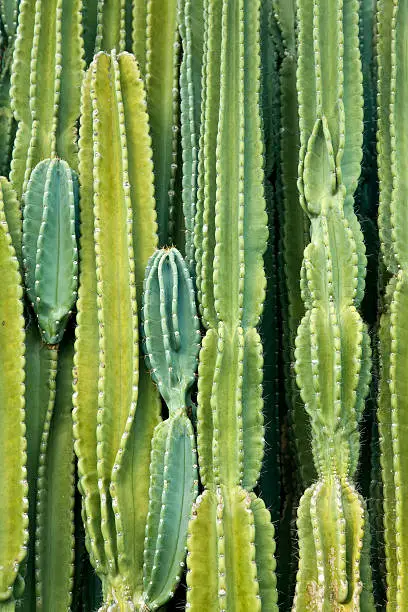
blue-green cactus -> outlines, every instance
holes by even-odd
[[[147,521],[144,557],[144,587],[143,600],[147,610],[153,610],[163,604],[172,596],[184,566],[186,550],[187,530],[198,488],[197,456],[195,438],[192,425],[187,416],[187,409],[191,405],[190,390],[195,378],[201,337],[196,309],[193,285],[186,265],[177,249],[157,251],[150,260],[147,268],[144,288],[143,324],[145,351],[150,371],[169,410],[169,418],[156,427],[153,438],[150,471],[149,510]]]
[[[64,160],[53,159],[40,162],[32,173],[24,199],[23,244],[23,257],[27,292],[38,318],[39,325],[45,342],[50,345],[58,344],[62,337],[69,315],[77,297],[78,277],[78,252],[75,229],[75,211],[78,205],[78,190],[76,186],[77,178]]]

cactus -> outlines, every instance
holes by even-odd
[[[156,426],[153,437],[150,471],[149,510],[147,518],[144,557],[144,583],[143,604],[147,610],[154,610],[165,603],[172,595],[185,563],[187,528],[198,489],[198,479],[195,435],[186,411],[191,407],[190,388],[194,381],[201,336],[196,312],[194,288],[186,266],[179,252],[175,248],[155,252],[150,260],[146,271],[143,312],[143,324],[145,351],[149,368],[169,411],[169,418]]]
[[[11,82],[11,104],[18,126],[11,165],[10,179],[19,199],[26,190],[32,170],[43,159],[58,156],[64,159],[73,170],[77,169],[76,122],[79,115],[80,89],[83,67],[83,44],[81,34],[81,0],[54,0],[50,2],[43,0],[22,0],[13,58]]]
[[[1,489],[0,510],[2,519],[0,526],[0,610],[14,610],[16,599],[20,596],[23,583],[18,575],[20,565],[26,555],[26,548],[28,536],[28,515],[25,424],[24,424],[24,327],[21,278],[18,268],[18,262],[7,223],[9,208],[8,197],[10,193],[2,179],[0,183],[0,267],[3,286],[0,299],[0,350],[2,367],[0,369],[0,435]]]
[[[149,461],[153,431],[159,420],[158,396],[139,357],[137,304],[140,304],[145,267],[157,243],[153,190],[153,174],[144,89],[135,58],[130,53],[112,54],[99,53],[94,59],[83,81],[80,137],[81,231],[81,261],[74,373],[74,431],[87,546],[91,561],[102,581],[104,593],[104,609],[130,609],[141,598],[143,590],[143,556],[145,519],[148,511]]]
[[[311,240],[304,253],[301,286],[306,311],[298,330],[295,353],[297,381],[311,421],[313,455],[319,479],[304,492],[298,511],[298,529],[300,556],[294,610],[317,609],[373,609],[368,561],[368,521],[364,502],[353,484],[359,451],[358,426],[370,378],[370,346],[367,331],[357,310],[361,302],[364,287],[365,257],[361,231],[352,206],[358,179],[362,154],[362,82],[358,40],[358,3],[353,0],[330,3],[329,11],[324,3],[301,0],[298,8],[299,30],[299,56],[298,79],[300,130],[299,188],[302,204],[311,221]]]
[[[30,490],[30,526],[31,536],[27,566],[27,585],[22,604],[24,609],[30,610],[35,602],[45,610],[52,610],[55,599],[69,607],[72,593],[73,517],[73,448],[67,428],[66,412],[70,412],[70,382],[65,382],[67,366],[64,350],[59,385],[57,379],[59,346],[70,314],[76,299],[78,279],[78,258],[75,228],[75,213],[78,197],[77,178],[66,162],[56,159],[39,162],[32,172],[24,198],[24,211],[22,249],[27,294],[32,304],[40,330],[41,341],[32,322],[27,332],[26,349],[28,360],[26,368],[27,388],[28,475]],[[59,504],[57,522],[53,519],[57,499]],[[60,446],[56,450],[54,438]]]
[[[378,417],[379,421],[384,502],[383,515],[387,577],[387,610],[402,610],[405,606],[408,589],[406,574],[408,552],[405,544],[406,536],[406,468],[408,464],[403,441],[403,433],[406,426],[405,372],[407,359],[403,338],[406,325],[408,285],[407,279],[405,201],[406,177],[403,162],[406,149],[404,117],[407,100],[406,77],[407,58],[405,53],[407,30],[408,3],[395,0],[391,3],[379,2],[377,7],[378,33],[378,120],[377,142],[380,186],[379,227],[383,260],[391,277],[387,286],[383,313],[380,322],[380,342],[381,376],[379,394]]]
[[[206,488],[195,504],[189,530],[188,549],[188,604],[192,610],[261,610],[275,610],[277,597],[274,570],[273,526],[263,502],[250,493],[259,476],[263,450],[262,401],[260,391],[262,376],[262,358],[260,338],[255,328],[261,313],[265,289],[265,279],[262,258],[267,238],[267,225],[263,187],[261,127],[258,104],[260,75],[259,30],[260,2],[232,2],[211,0],[205,2],[205,44],[204,51],[202,145],[200,149],[200,194],[197,206],[195,242],[197,263],[197,283],[203,322],[207,330],[200,354],[198,400],[198,447],[201,479]]]
[[[14,47],[14,43],[16,32],[18,12],[18,0],[3,0],[0,4],[0,174],[7,174],[10,158],[11,148],[10,150],[13,134],[13,117],[10,105],[10,83],[12,55]]]
[[[183,48],[183,56],[180,71],[181,119],[181,128],[183,159],[183,184],[182,188],[183,208],[185,220],[186,243],[185,247],[186,259],[190,272],[194,277],[195,271],[194,248],[194,225],[196,206],[198,182],[198,158],[201,112],[201,83],[204,36],[203,1],[179,0],[179,24]]]

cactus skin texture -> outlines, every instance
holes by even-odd
[[[194,506],[188,541],[187,605],[192,611],[211,610],[277,610],[273,530],[270,515],[263,503],[250,492],[258,480],[263,453],[262,382],[262,344],[256,330],[265,293],[265,277],[262,258],[267,239],[267,221],[263,188],[261,123],[259,113],[260,57],[259,24],[260,2],[207,0],[204,4],[205,41],[204,48],[202,145],[199,152],[200,191],[197,204],[195,235],[198,291],[203,322],[207,330],[200,353],[198,399],[198,446],[201,479],[206,488]]]
[[[0,460],[2,468],[0,479],[2,494],[0,500],[1,521],[0,526],[0,610],[14,610],[16,598],[20,595],[23,583],[18,574],[20,564],[26,556],[28,535],[28,486],[27,482],[24,395],[24,365],[25,361],[24,338],[24,323],[22,297],[23,293],[18,261],[9,232],[5,210],[9,208],[7,202],[10,191],[2,178],[0,184],[0,271],[3,284],[0,299],[0,360],[2,365],[0,371]]]
[[[407,179],[404,164],[407,149],[405,120],[408,97],[406,74],[408,60],[406,55],[408,6],[406,1],[395,0],[391,2],[379,1],[377,7],[378,33],[378,122],[377,143],[380,186],[379,227],[382,254],[387,270],[391,276],[387,287],[383,312],[380,322],[380,345],[381,373],[378,412],[380,432],[381,460],[383,484],[383,517],[386,557],[387,611],[401,611],[405,609],[408,595],[407,502],[407,486],[408,456],[403,440],[407,425],[406,371],[408,360],[405,333],[408,314],[408,270],[407,243],[406,202]]]
[[[195,379],[201,337],[196,309],[193,285],[186,265],[177,249],[159,250],[153,255],[146,270],[143,312],[144,341],[147,363],[160,392],[169,409],[169,418],[155,427],[152,445],[150,472],[149,507],[146,529],[144,556],[144,582],[143,605],[149,610],[155,610],[171,598],[185,564],[187,529],[198,490],[197,452],[193,428],[186,411],[191,405],[190,389]]]
[[[86,530],[86,543],[92,563],[102,581],[104,593],[103,610],[132,610],[143,594],[143,556],[146,518],[148,510],[149,468],[153,431],[160,419],[160,401],[139,352],[138,314],[146,265],[157,245],[151,142],[148,132],[145,91],[135,57],[128,53],[106,55],[103,51],[95,57],[83,81],[80,138],[79,142],[81,198],[80,206],[81,260],[74,370],[74,423],[75,449],[78,457],[79,487],[83,497],[83,517]]]
[[[369,565],[368,517],[364,502],[353,484],[358,458],[359,444],[358,426],[370,380],[370,345],[367,331],[357,310],[364,290],[365,256],[361,231],[353,209],[353,197],[360,171],[362,152],[362,83],[358,34],[358,3],[353,0],[326,2],[298,0],[299,33],[299,60],[297,77],[301,143],[298,182],[302,204],[311,222],[311,241],[305,250],[301,278],[302,297],[306,311],[298,330],[295,353],[297,381],[311,422],[313,453],[318,479],[303,495],[298,509],[299,561],[294,610],[374,610]]]
[[[17,26],[18,10],[18,0],[3,0],[0,4],[0,174],[4,175],[8,174],[11,149],[13,130],[13,116],[10,104],[10,82],[12,57]]]
[[[11,84],[11,104],[18,126],[11,165],[10,179],[19,199],[25,191],[32,171],[39,161],[57,155],[62,158],[76,171],[77,167],[76,123],[79,115],[80,91],[83,69],[83,47],[81,18],[82,0],[35,0],[21,0],[20,11],[13,58]]]
[[[201,83],[204,36],[203,0],[179,0],[178,13],[179,26],[183,49],[183,57],[180,69],[181,123],[183,166],[183,178],[182,191],[183,209],[185,221],[186,242],[185,247],[186,259],[191,275],[195,276],[194,243],[194,226],[196,207],[198,183],[198,159],[201,113]]]
[[[78,251],[75,230],[75,211],[78,206],[78,193],[77,178],[66,162],[55,159],[41,161],[32,172],[24,200],[23,243],[23,253],[27,293],[35,310],[44,341],[50,345],[58,344],[62,338],[69,315],[77,297],[78,277]]]

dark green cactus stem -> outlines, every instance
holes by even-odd
[[[3,0],[0,4],[0,174],[8,174],[11,150],[11,144],[13,133],[13,117],[10,102],[10,82],[12,57],[17,26],[18,8],[18,0]]]
[[[354,0],[324,2],[308,0],[298,0],[299,33],[299,61],[297,77],[299,100],[300,131],[299,186],[302,204],[311,221],[311,242],[305,249],[301,278],[302,296],[306,311],[298,330],[295,355],[297,380],[311,423],[313,453],[318,479],[303,495],[298,512],[298,530],[300,555],[294,610],[374,610],[368,556],[369,552],[368,517],[364,502],[353,484],[359,453],[358,427],[370,378],[370,345],[367,331],[357,310],[363,296],[366,259],[361,231],[353,209],[353,197],[359,176],[362,153],[362,81],[358,33],[358,3]]]
[[[145,76],[150,129],[152,143],[155,185],[155,194],[158,225],[159,245],[166,246],[172,233],[172,224],[174,213],[172,209],[175,196],[175,184],[177,165],[178,110],[179,102],[178,84],[179,74],[178,70],[180,46],[177,22],[177,0],[146,0],[146,53]],[[139,46],[134,36],[134,53],[138,54]]]
[[[0,361],[2,365],[0,369],[0,444],[1,484],[0,513],[2,517],[0,527],[0,610],[14,610],[15,600],[21,593],[21,580],[18,576],[20,565],[26,555],[28,535],[28,493],[26,463],[26,452],[24,398],[24,324],[22,299],[23,293],[19,265],[8,228],[4,205],[3,184],[1,182],[0,197],[0,269],[3,286],[0,299]]]
[[[197,454],[194,432],[186,411],[191,402],[189,392],[195,378],[201,337],[196,309],[193,285],[186,265],[177,249],[157,251],[150,260],[146,271],[143,312],[143,327],[146,356],[150,371],[169,410],[169,418],[155,427],[152,445],[150,472],[149,511],[147,520],[144,556],[144,584],[143,603],[148,610],[154,610],[165,603],[173,594],[185,564],[187,529],[198,490]]]
[[[207,490],[198,498],[190,525],[188,545],[188,605],[193,611],[210,610],[277,610],[273,532],[270,516],[262,502],[249,493],[258,480],[263,453],[262,384],[262,345],[255,327],[258,323],[265,294],[265,277],[262,258],[267,239],[267,222],[263,189],[261,120],[259,112],[260,64],[260,44],[259,35],[260,3],[246,0],[206,0],[204,4],[205,41],[204,48],[202,145],[199,154],[200,187],[197,208],[195,235],[198,291],[203,322],[207,329],[200,355],[198,401],[198,445],[201,479]],[[263,546],[257,548],[255,542],[262,540]]]
[[[11,83],[11,104],[18,127],[13,151],[10,178],[19,199],[25,191],[32,171],[39,161],[56,155],[62,158],[76,171],[77,167],[76,123],[79,115],[80,87],[83,69],[83,47],[81,19],[82,0],[64,0],[40,1],[22,0],[13,59]]]
[[[97,54],[83,81],[80,137],[81,227],[81,259],[74,375],[74,431],[87,546],[93,566],[102,580],[104,592],[104,610],[131,610],[140,599],[143,591],[143,568],[144,530],[148,509],[149,463],[153,430],[159,421],[160,407],[157,393],[139,354],[138,309],[141,299],[145,267],[157,244],[151,151],[144,88],[135,57],[129,53]]]
[[[380,0],[377,5],[378,41],[378,119],[377,144],[380,186],[379,227],[383,260],[391,277],[388,283],[380,325],[380,344],[381,374],[378,415],[379,421],[384,503],[383,508],[383,521],[385,534],[387,611],[401,611],[405,608],[408,594],[407,497],[408,456],[404,439],[404,432],[407,426],[407,413],[406,372],[408,356],[405,338],[408,313],[408,272],[406,202],[407,177],[404,165],[407,153],[406,130],[406,112],[408,93],[406,74],[408,63],[406,51],[407,35],[408,3],[404,0],[394,0],[388,3]]]

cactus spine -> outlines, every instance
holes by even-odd
[[[18,575],[20,564],[26,556],[28,535],[28,493],[26,463],[26,446],[24,416],[24,326],[22,296],[22,286],[18,262],[9,231],[7,221],[10,209],[10,190],[1,179],[0,184],[0,267],[3,286],[0,299],[0,359],[2,366],[0,370],[0,460],[2,467],[0,479],[2,490],[0,502],[1,521],[0,526],[0,610],[14,610],[16,600],[21,594],[22,583]],[[11,208],[15,205],[11,201]]]
[[[259,476],[263,450],[262,400],[261,392],[262,370],[261,342],[255,327],[258,323],[265,291],[265,278],[262,259],[268,237],[263,186],[261,126],[258,106],[260,74],[259,39],[259,2],[209,0],[205,2],[205,31],[203,91],[203,144],[200,150],[201,190],[197,207],[196,234],[197,282],[204,325],[207,330],[200,354],[198,404],[198,445],[201,478],[206,488],[194,508],[188,543],[188,605],[193,610],[246,610],[276,610],[273,528],[263,502],[250,493]]]
[[[357,309],[361,301],[364,287],[365,257],[361,231],[353,209],[353,197],[360,171],[362,151],[362,83],[358,34],[358,3],[353,0],[329,2],[300,0],[298,6],[299,32],[299,55],[298,78],[300,133],[299,189],[302,203],[311,221],[311,241],[305,250],[301,278],[302,296],[306,311],[298,330],[295,355],[297,380],[305,406],[311,420],[313,453],[318,479],[303,495],[298,512],[298,528],[300,555],[294,609],[338,610],[373,609],[367,547],[368,522],[365,506],[353,483],[358,457],[358,426],[370,378],[370,347],[368,335]]]
[[[93,564],[103,583],[105,603],[103,609],[128,610],[140,600],[143,589],[143,565],[144,529],[148,506],[150,448],[154,428],[160,420],[158,397],[139,356],[138,319],[137,305],[140,301],[146,264],[157,243],[153,185],[153,173],[144,88],[134,55],[112,52],[111,56],[101,53],[96,56],[83,82],[80,140],[81,226],[81,279],[78,306],[78,319],[74,375],[74,432],[88,550]]]
[[[391,277],[387,286],[384,309],[380,324],[380,341],[381,375],[378,418],[379,418],[384,502],[384,522],[387,577],[387,611],[404,610],[408,593],[407,573],[408,563],[408,551],[405,543],[407,530],[406,518],[407,514],[406,477],[408,466],[408,460],[403,441],[403,433],[406,427],[406,379],[407,353],[404,335],[408,313],[408,262],[406,248],[407,231],[405,210],[407,178],[403,160],[407,150],[405,118],[408,95],[406,76],[407,60],[406,56],[408,3],[400,0],[386,3],[380,0],[377,7],[378,23],[378,160],[380,184],[379,229],[384,262]]]

